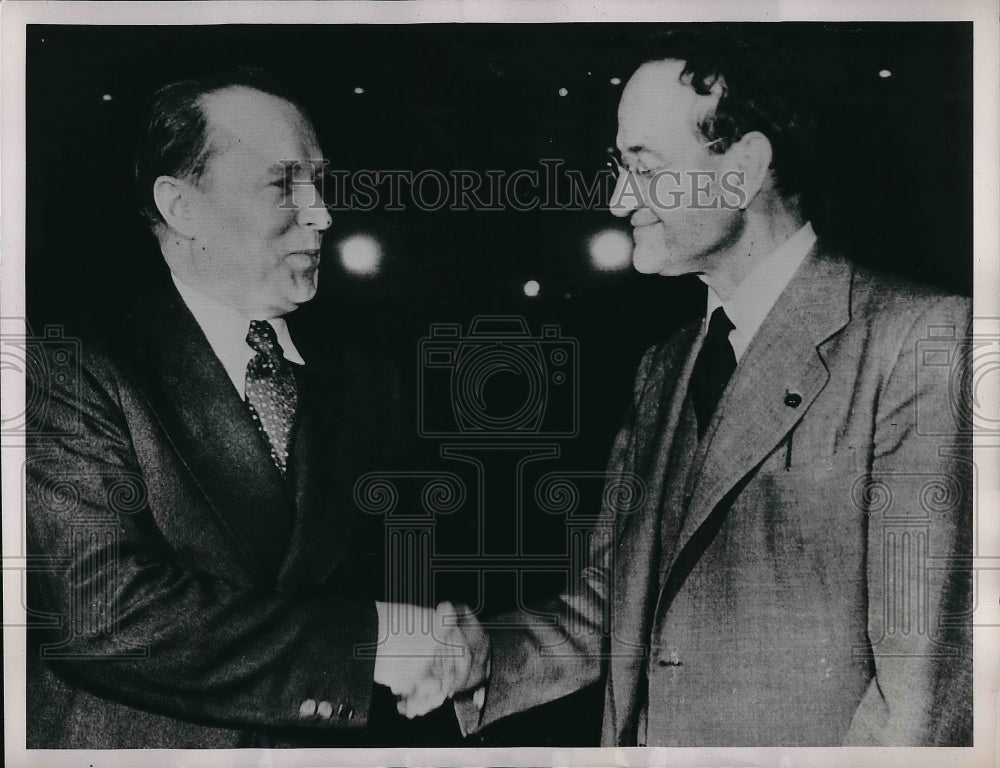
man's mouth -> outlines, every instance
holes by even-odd
[[[318,264],[320,257],[320,249],[315,249],[313,250],[290,252],[286,258],[292,259],[298,261],[303,261],[307,260],[312,264]]]
[[[660,220],[648,210],[636,211],[631,217],[630,222],[633,228],[637,229],[657,223]]]

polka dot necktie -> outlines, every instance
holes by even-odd
[[[269,322],[253,320],[245,341],[257,353],[248,363],[246,374],[245,399],[255,423],[266,437],[270,446],[272,459],[284,477],[287,471],[291,435],[298,399],[295,376],[292,366],[284,357],[274,329]]]

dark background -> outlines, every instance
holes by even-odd
[[[655,28],[646,24],[523,25],[89,27],[32,25],[27,32],[27,301],[31,327],[122,311],[143,281],[162,269],[131,198],[129,165],[140,109],[156,86],[223,65],[264,65],[298,96],[311,114],[332,167],[343,169],[537,169],[542,158],[557,158],[589,178],[603,167],[605,148],[614,143],[616,104],[622,88],[609,78],[628,79],[637,44]],[[696,280],[596,272],[589,264],[586,242],[595,232],[624,225],[599,207],[583,211],[422,212],[411,207],[404,211],[337,211],[325,242],[320,293],[308,311],[332,334],[351,334],[392,356],[414,394],[418,344],[432,323],[468,321],[481,314],[523,315],[535,334],[543,323],[554,323],[578,343],[580,428],[576,438],[540,441],[560,446],[562,469],[601,470],[642,351],[703,308],[704,290]],[[811,55],[823,98],[821,129],[822,160],[811,172],[822,194],[811,202],[819,234],[860,261],[970,295],[972,282],[972,54],[971,23],[783,24]],[[595,687],[539,713],[513,719],[486,733],[487,744],[597,744],[602,693]],[[337,261],[336,242],[352,233],[367,233],[381,241],[385,258],[380,273],[371,279],[349,276]],[[526,504],[525,550],[556,555],[565,552],[564,522]],[[415,725],[395,723],[385,715],[385,740],[457,743],[453,722],[441,713]],[[469,507],[438,526],[438,548],[458,552],[483,511]],[[499,611],[515,602],[514,584],[486,591],[486,609]],[[441,441],[421,440],[420,465],[463,471],[437,458]],[[564,573],[525,583],[526,599],[559,588]],[[474,599],[471,585],[444,579],[439,596]],[[491,510],[490,530],[510,530],[510,512]],[[598,489],[584,488],[581,510],[596,509]],[[530,278],[541,283],[541,295],[528,299],[521,287]]]

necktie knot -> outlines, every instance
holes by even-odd
[[[703,436],[716,408],[737,364],[732,346],[729,340],[729,334],[735,327],[726,314],[721,305],[712,314],[704,340],[693,370],[689,388],[696,415],[699,438]]]
[[[272,361],[283,359],[283,351],[279,343],[273,326],[267,321],[251,320],[249,330],[245,342],[256,352]]]
[[[712,337],[715,342],[723,337],[728,345],[728,335],[735,327],[726,314],[723,307],[719,306],[713,312],[710,318],[709,325],[706,336],[706,344],[708,337]]]

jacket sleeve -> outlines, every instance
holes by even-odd
[[[619,510],[613,504],[618,494],[608,491],[589,539],[586,566],[575,577],[568,591],[544,603],[503,615],[489,621],[489,635],[492,643],[491,672],[482,709],[476,706],[471,693],[456,699],[456,712],[463,734],[468,735],[500,719],[571,694],[599,680],[603,674],[611,622],[615,532]],[[634,398],[614,442],[607,468],[606,483],[614,483],[631,473],[637,406],[647,378],[653,356],[652,348],[644,356],[637,373]]]
[[[872,470],[863,494],[868,510],[868,634],[874,675],[854,715],[844,743],[851,745],[971,745],[972,741],[972,504],[974,476],[969,425],[965,424],[971,395],[969,375],[969,308],[964,299],[950,298],[939,300],[902,335],[897,351],[888,350],[887,360],[893,360],[876,408]]]
[[[371,697],[374,657],[363,657],[356,648],[376,641],[377,622],[374,604],[335,595],[326,590],[293,593],[251,588],[198,569],[175,552],[144,503],[144,482],[107,360],[84,365],[77,376],[28,381],[28,397],[41,405],[26,468],[26,508],[29,550],[35,563],[29,586],[31,609],[54,617],[54,626],[42,633],[41,653],[61,677],[91,693],[160,714],[196,723],[234,727],[291,726],[321,728],[365,725]]]

